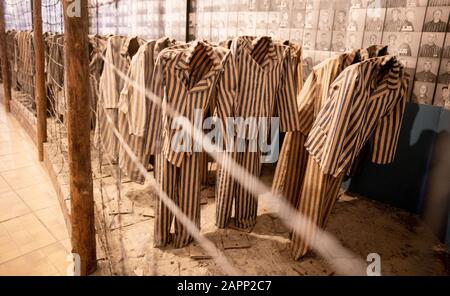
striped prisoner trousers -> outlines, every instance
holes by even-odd
[[[138,162],[146,168],[148,167],[150,156],[146,151],[146,138],[134,135],[129,133],[129,127],[127,118],[127,114],[119,111],[119,131],[124,140],[130,148],[136,157],[136,161]],[[133,159],[126,151],[122,144],[119,148],[119,166],[122,172],[134,182],[142,184],[145,182],[145,175],[142,175],[137,165]]]
[[[299,132],[288,132],[285,136],[275,173],[272,188],[273,192],[283,195],[292,206],[296,207],[298,203],[298,199],[300,195],[308,158],[308,153],[304,147],[306,136]]]
[[[201,153],[194,153],[190,156],[186,155],[183,160],[182,166],[178,167],[168,162],[162,154],[158,154],[155,158],[155,177],[161,188],[189,219],[195,223],[198,229],[200,226],[200,157]],[[156,202],[156,206],[154,234],[154,243],[156,247],[164,247],[173,241],[174,248],[181,248],[189,244],[193,239],[192,237],[182,224],[175,218],[174,236],[170,232],[174,218],[172,213],[159,198]]]
[[[105,110],[104,106],[101,106],[102,102],[98,100],[97,113],[97,119],[94,142],[97,143],[101,142],[100,148],[102,147],[110,160],[114,164],[116,164],[118,160],[119,144],[117,137],[113,134],[113,128],[107,119],[107,115],[110,117],[114,124],[114,128],[118,127],[118,108],[109,108]]]
[[[333,208],[339,196],[340,186],[344,176],[334,177],[323,173],[316,161],[312,157],[308,157],[305,174],[301,191],[298,201],[297,208],[298,212],[310,220],[311,223],[299,223],[296,227],[300,227],[305,236],[301,236],[294,232],[292,236],[292,255],[297,260],[304,256],[311,248],[311,244],[316,237],[317,227],[321,228],[325,226]]]
[[[217,187],[216,208],[216,226],[220,228],[226,228],[230,221],[234,202],[235,225],[240,228],[244,229],[253,227],[256,223],[257,211],[258,203],[257,196],[251,193],[252,190],[248,191],[237,182],[227,173],[221,168],[218,175]],[[245,152],[234,152],[234,158],[235,162],[256,177],[259,177],[261,173],[261,162],[260,164],[261,155],[261,151],[253,152],[248,152],[249,145],[249,141],[247,140]],[[255,186],[251,183],[247,183],[252,188]]]

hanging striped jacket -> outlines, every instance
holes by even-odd
[[[404,73],[403,68],[394,56],[387,56],[379,58],[373,58],[348,67],[341,74],[330,87],[329,98],[325,105],[319,113],[314,123],[305,145],[308,151],[320,166],[323,172],[337,177],[348,170],[367,141],[372,137],[372,155],[371,159],[374,163],[383,164],[392,162],[394,158],[405,106],[408,80]]]
[[[218,46],[214,46],[203,41],[196,41],[187,45],[178,45],[162,51],[156,62],[153,82],[151,88],[153,93],[161,99],[162,103],[168,105],[180,115],[186,117],[193,125],[195,121],[195,110],[201,110],[200,118],[196,118],[202,120],[208,110],[216,110],[220,119],[232,116],[235,94],[236,77],[235,68],[228,49]],[[148,154],[157,154],[161,152],[168,161],[174,165],[180,167],[185,156],[191,155],[194,150],[194,143],[192,137],[188,137],[188,143],[184,143],[184,139],[182,139],[181,126],[174,125],[174,118],[162,111],[159,105],[151,102],[149,108],[150,119],[148,123],[147,145],[146,150]],[[181,149],[183,145],[185,149]]]

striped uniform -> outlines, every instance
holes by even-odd
[[[429,0],[428,5],[429,6],[450,6],[450,0]]]
[[[294,131],[299,129],[299,121],[295,103],[296,82],[294,76],[294,69],[291,65],[291,56],[289,47],[272,41],[271,37],[250,37],[246,36],[234,39],[231,49],[237,68],[237,74],[240,79],[237,88],[236,100],[234,106],[234,115],[244,119],[265,117],[265,119],[277,114],[280,118],[280,131]],[[216,225],[221,228],[227,227],[230,222],[233,200],[235,205],[235,223],[238,228],[249,228],[255,226],[257,213],[257,199],[252,193],[244,189],[224,171],[218,173],[217,188]],[[245,152],[229,153],[232,157],[252,175],[259,176],[261,171],[260,158],[262,153],[258,150],[251,152],[246,149]],[[257,140],[258,128],[250,124],[244,127],[239,126],[235,139],[244,141],[246,147]],[[258,137],[268,137],[265,133]]]
[[[293,68],[294,83],[295,91],[296,96],[300,91],[303,85],[303,72],[302,53],[302,49],[301,45],[287,40],[283,42],[284,45],[289,46],[290,50],[291,60],[291,65]]]
[[[440,47],[435,44],[431,45],[427,44],[425,44],[420,47],[419,56],[422,57],[439,57],[441,53],[441,47]]]
[[[16,72],[14,69],[14,61],[15,57],[14,56],[15,44],[16,44],[15,40],[15,36],[17,32],[14,30],[10,30],[6,32],[7,51],[9,64],[9,68],[11,80],[11,87],[12,89],[16,89],[17,85],[17,81]]]
[[[116,163],[118,159],[119,144],[117,139],[113,133],[113,129],[107,121],[107,116],[105,113],[105,109],[109,116],[113,121],[116,128],[118,127],[118,105],[120,92],[123,88],[125,81],[115,72],[114,66],[119,71],[126,74],[133,56],[144,42],[143,40],[137,37],[113,36],[108,38],[105,54],[105,61],[102,74],[100,78],[99,87],[99,98],[97,110],[97,120],[95,132],[95,143],[101,142],[104,150],[111,162]]]
[[[14,61],[14,70],[16,73],[16,79],[18,90],[19,90],[25,93],[32,99],[34,104],[34,84],[35,62],[34,46],[33,33],[30,31],[22,31],[15,34]]]
[[[158,96],[163,99],[163,104],[169,105],[179,113],[194,123],[194,109],[201,109],[200,120],[204,117],[209,110],[216,110],[220,118],[225,118],[231,115],[235,94],[236,76],[234,72],[235,68],[228,49],[211,45],[203,41],[196,41],[186,45],[179,45],[163,50],[158,57],[155,68],[152,90]],[[191,136],[184,138],[180,127],[171,128],[175,120],[162,112],[158,105],[150,102],[148,108],[150,116],[147,125],[147,142],[146,153],[156,155],[156,162],[155,173],[162,188],[188,218],[200,226],[200,173],[199,169],[201,152],[192,151],[193,145]],[[155,232],[155,245],[160,247],[166,245],[172,241],[170,232],[173,216],[161,201],[157,201]],[[180,223],[176,221],[173,242],[176,248],[182,247],[192,241],[192,237]],[[179,150],[180,145],[184,145],[185,150]],[[182,141],[183,137],[187,142]]]
[[[343,71],[330,87],[329,97],[315,120],[307,139],[305,145],[310,155],[308,162],[298,208],[301,213],[311,219],[312,224],[300,224],[307,237],[301,237],[294,233],[292,239],[293,243],[292,250],[294,258],[298,259],[305,255],[310,248],[309,243],[315,239],[316,227],[324,226],[337,199],[339,188],[344,174],[348,172],[362,149],[369,140],[371,141],[371,159],[373,163],[384,164],[392,162],[394,158],[405,105],[408,77],[404,73],[402,67],[394,56],[373,58],[348,67]]]
[[[447,26],[447,22],[440,20],[438,22],[434,22],[432,19],[432,21],[425,23],[423,28],[423,32],[446,32]]]
[[[158,55],[162,50],[175,44],[175,41],[167,37],[156,40],[150,41],[141,46],[139,50],[133,58],[127,76],[142,88],[138,89],[127,81],[121,93],[118,106],[119,110],[119,132],[136,156],[139,163],[145,167],[149,161],[150,155],[145,153],[146,139],[146,121],[151,114],[148,114],[147,105],[147,98],[145,94],[145,89],[150,89],[153,78],[154,65]],[[144,183],[146,176],[141,174],[137,165],[126,151],[122,145],[120,145],[119,152],[119,165],[122,171],[126,175],[133,181],[139,183]]]
[[[334,56],[314,67],[303,88],[298,97],[298,107],[300,123],[300,131],[286,134],[275,173],[272,187],[273,191],[279,193],[285,197],[292,206],[297,207],[304,176],[306,170],[308,155],[304,147],[307,136],[318,113],[321,108],[326,101],[329,87],[336,78],[345,68],[353,63],[372,57],[386,54],[387,47],[381,46],[372,46],[368,48],[360,50],[353,50],[343,54]]]
[[[89,58],[90,62],[89,67],[91,101],[90,99],[91,117],[91,124],[94,129],[95,127],[95,121],[96,117],[95,114],[97,109],[97,105],[99,93],[99,83],[103,68],[104,61],[103,60],[103,56],[106,48],[107,38],[99,35],[89,35]]]

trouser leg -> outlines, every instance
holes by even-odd
[[[290,132],[286,134],[276,169],[272,186],[272,191],[282,195],[294,208],[298,202],[298,199],[300,195],[307,164],[309,154],[304,147],[306,136],[305,136],[299,132]]]
[[[295,259],[297,260],[304,256],[311,248],[311,246],[315,239],[318,229],[324,227],[338,197],[340,186],[342,182],[343,176],[335,177],[325,174],[323,174],[319,166],[313,158],[309,156],[300,198],[297,205],[298,212],[303,215],[303,217],[307,219],[306,223],[297,222],[297,227],[301,228],[299,233],[294,232],[292,238],[292,253]]]
[[[219,172],[217,177],[216,188],[217,192],[216,197],[216,226],[220,228],[226,228],[229,224],[232,212],[232,208],[233,204],[234,194],[236,183],[229,173],[223,168],[219,168]],[[241,153],[228,153],[229,161],[232,159],[239,164],[239,160]],[[227,164],[224,165],[227,166]]]
[[[235,216],[236,226],[240,228],[248,228],[253,227],[256,223],[257,211],[258,205],[258,201],[257,196],[252,193],[255,192],[256,184],[252,183],[249,179],[246,183],[250,186],[250,190],[245,189],[242,185],[238,184],[236,188],[235,205]],[[247,171],[249,173],[255,177],[259,178],[261,171],[261,167],[260,162],[261,154],[259,151],[255,152],[250,152],[246,151],[241,153],[241,161],[242,165]]]
[[[339,198],[339,194],[341,186],[343,180],[343,176],[336,177],[328,176],[328,182],[327,191],[324,197],[323,205],[321,215],[321,222],[320,226],[325,227],[331,214],[332,210],[334,207],[336,203]]]
[[[108,156],[112,163],[117,163],[118,157],[119,144],[117,139],[113,132],[113,128],[117,128],[118,124],[118,109],[104,109],[104,108],[99,101],[98,116],[98,125],[96,125],[96,140],[100,140],[102,145],[101,145],[105,152]],[[108,116],[111,120],[113,125],[107,120]]]
[[[162,247],[170,243],[170,233],[173,217],[172,213],[159,198],[156,201],[154,233],[154,242],[156,247]],[[163,155],[160,154],[156,156],[156,162],[158,163],[156,172],[159,176],[155,179],[159,182],[160,187],[175,204],[178,202],[176,181],[177,173],[177,168],[167,161]]]
[[[296,228],[292,236],[292,251],[293,257],[297,260],[306,254],[310,250],[312,242],[314,241],[317,228],[317,224],[321,222],[320,215],[324,193],[326,192],[326,177],[322,172],[318,164],[310,157],[308,160],[307,167],[300,197],[297,207],[300,214],[304,217],[304,221],[296,221]]]
[[[178,182],[178,205],[181,211],[188,217],[190,221],[194,223],[199,230],[200,226],[200,191],[201,187],[200,172],[200,154],[194,153],[193,155],[184,157],[182,167],[179,168],[180,172]],[[175,228],[174,247],[179,248],[183,247],[190,243],[193,239],[189,231],[175,218]]]
[[[208,155],[206,152],[202,152],[200,158],[200,173],[201,185],[203,186],[207,186],[208,184]]]

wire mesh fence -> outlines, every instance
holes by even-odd
[[[213,273],[237,274],[237,270],[233,265],[232,259],[224,255],[220,232],[207,238],[167,195],[162,189],[154,174],[154,164],[136,162],[142,174],[147,176],[147,182],[143,185],[132,183],[129,177],[123,175],[118,160],[105,152],[104,144],[97,135],[102,134],[105,127],[99,123],[100,112],[105,114],[108,128],[120,147],[135,161],[137,159],[118,130],[117,119],[103,105],[104,95],[100,85],[103,69],[112,61],[105,59],[108,43],[106,34],[141,35],[151,38],[162,37],[166,29],[158,25],[158,30],[147,34],[142,31],[150,20],[159,24],[168,24],[167,20],[159,19],[162,13],[168,15],[168,11],[161,10],[161,1],[143,1],[146,5],[136,4],[137,1],[89,1],[90,30],[89,43],[90,68],[89,72],[91,96],[89,106],[92,116],[91,123],[92,163],[98,251],[98,260],[104,264],[107,274],[136,274],[136,265],[143,264],[154,267],[147,272],[153,274],[158,272],[156,267],[161,261],[166,262],[169,255],[160,249],[152,248],[154,220],[157,201],[161,200],[184,226],[206,252],[205,256],[215,259]],[[46,85],[48,104],[47,132],[48,140],[46,147],[58,179],[66,189],[64,199],[69,210],[70,209],[68,154],[68,132],[66,119],[67,109],[64,75],[64,27],[61,0],[42,0],[43,25],[45,41]],[[34,99],[34,56],[32,26],[32,10],[31,1],[7,1],[7,27],[10,31],[8,44],[12,57],[14,87],[17,92],[13,97],[31,110],[35,110]],[[268,206],[281,199],[271,194],[270,189],[236,164],[227,168],[236,180],[244,185],[255,184],[259,186],[246,188],[259,196],[266,196]],[[292,221],[286,217],[296,217],[296,213],[288,206],[282,204],[280,214],[284,222],[292,228],[298,227],[298,221],[308,224],[301,215]],[[319,236],[324,243],[339,251],[339,255],[358,261],[356,257],[342,248],[324,233],[319,231]],[[128,77],[129,64],[122,69],[113,71],[113,76],[116,83],[138,83]],[[180,37],[179,41],[184,41],[183,32],[177,29],[178,22],[169,23],[169,31]],[[203,192],[203,205],[208,206],[211,213],[215,202],[204,197],[211,192]],[[128,25],[133,16],[145,15],[140,25]],[[325,249],[318,247],[318,252],[332,262]],[[154,95],[145,90],[145,98],[151,101]],[[193,130],[192,123],[186,123],[186,130]],[[214,155],[209,156],[219,163],[221,159]],[[211,217],[207,218],[206,225],[213,224]],[[214,192],[214,186],[207,186],[210,191]],[[133,57],[135,52],[129,56],[128,64]],[[114,90],[116,96],[120,96],[120,91]],[[181,8],[173,4],[167,7]],[[354,263],[345,267],[354,268]],[[132,14],[127,9],[130,4]],[[342,268],[344,273],[350,269]],[[167,112],[173,117],[178,115]]]
[[[29,119],[33,120],[32,115],[36,116],[35,91],[34,81],[35,71],[35,59],[33,38],[32,29],[32,0],[12,0],[5,2],[5,23],[7,31],[7,46],[11,72],[12,82],[12,99],[24,107],[30,112]]]

